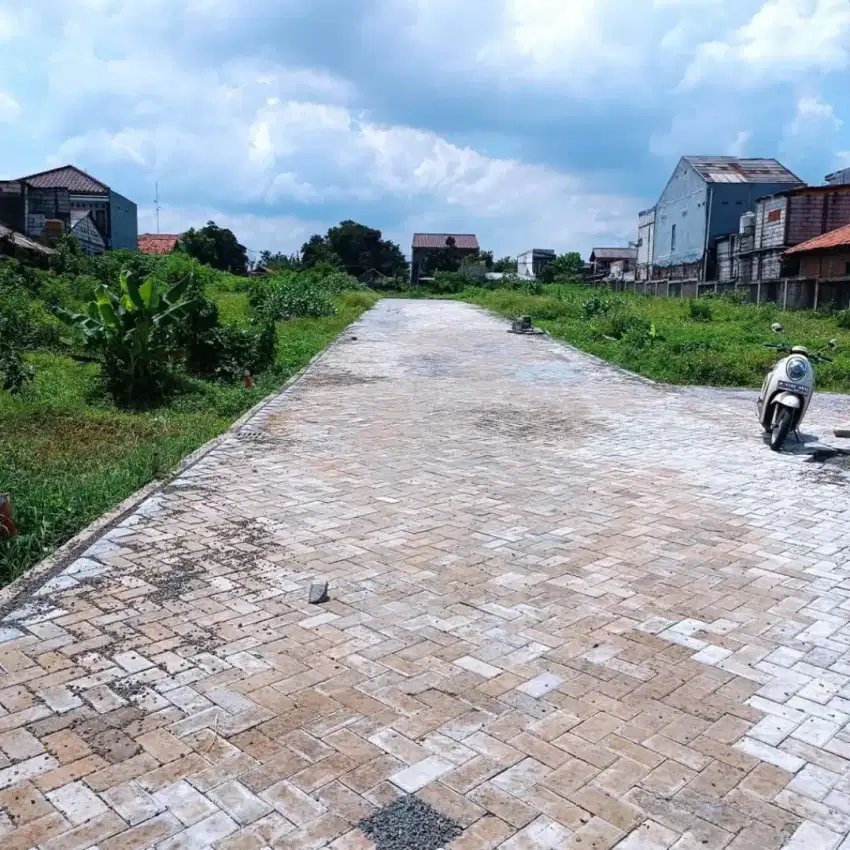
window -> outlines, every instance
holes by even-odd
[[[676,226],[677,225],[673,224],[671,230],[671,253],[674,253],[676,249]]]
[[[773,210],[768,213],[767,219],[769,223],[780,221],[782,214],[781,210],[777,209],[778,210]]]

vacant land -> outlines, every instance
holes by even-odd
[[[839,326],[840,316],[803,311],[785,312],[773,305],[757,307],[718,298],[705,298],[697,301],[612,293],[605,289],[576,285],[549,285],[540,296],[513,290],[468,289],[456,296],[508,317],[531,315],[535,323],[555,337],[654,380],[672,383],[738,387],[758,387],[777,355],[763,344],[785,341],[818,350],[834,338],[840,347],[832,356],[835,362],[817,367],[819,390],[850,393],[850,331]],[[770,331],[773,322],[782,322],[786,332],[778,337]]]
[[[10,492],[20,536],[0,545],[0,585],[7,583],[144,484],[167,474],[180,459],[226,429],[235,419],[294,374],[378,298],[368,291],[339,294],[333,301],[337,311],[331,316],[279,321],[276,363],[248,390],[237,381],[227,383],[184,378],[184,391],[164,405],[140,412],[119,409],[103,394],[97,365],[78,362],[55,350],[34,350],[25,355],[35,374],[18,395],[0,392],[0,492]],[[209,293],[229,322],[238,324],[248,313],[248,295],[216,288]]]

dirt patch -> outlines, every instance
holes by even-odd
[[[345,370],[333,369],[325,369],[325,370],[314,372],[309,376],[309,386],[350,386],[377,383],[385,380],[385,378],[378,376],[372,376],[359,374]]]
[[[499,405],[481,410],[474,422],[476,429],[510,439],[544,441],[557,441],[567,436],[584,433],[591,424],[580,414],[574,417],[565,417],[554,413],[549,407],[517,407],[510,405]]]

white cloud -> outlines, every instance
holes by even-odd
[[[726,147],[726,155],[738,157],[744,157],[746,152],[747,147],[752,135],[749,131],[739,131],[732,142]]]
[[[0,122],[10,122],[17,118],[20,111],[20,107],[16,99],[10,94],[6,92],[0,91]]]
[[[794,118],[787,128],[787,134],[794,136],[810,133],[820,133],[830,130],[839,130],[843,124],[842,120],[837,117],[833,105],[819,101],[816,97],[803,97],[798,100],[796,113]]]
[[[823,72],[845,70],[850,64],[850,4],[845,0],[767,0],[749,20],[723,40],[714,40],[703,43],[684,75],[682,86],[685,90],[706,82],[745,86],[797,79],[801,73],[812,71]]]
[[[836,158],[840,168],[850,167],[850,151],[837,152]]]

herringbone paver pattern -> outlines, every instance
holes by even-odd
[[[732,394],[662,389],[623,376],[545,338],[512,337],[498,320],[455,303],[385,301],[294,386],[11,611],[0,625],[0,844],[4,850],[139,850],[370,849],[356,823],[406,792],[415,794],[465,829],[450,849],[695,850],[850,847],[850,553],[848,493],[841,474],[821,475],[797,455],[776,456],[759,442],[753,414]],[[307,589],[317,576],[330,580],[331,601],[308,606]]]

